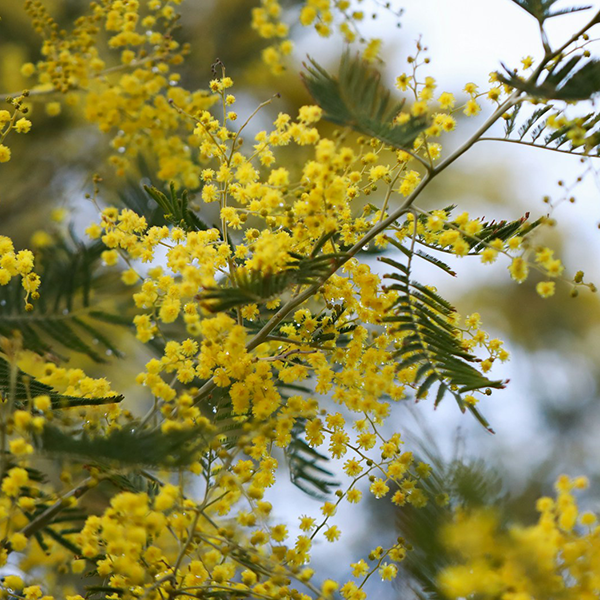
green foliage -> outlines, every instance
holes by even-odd
[[[326,498],[334,488],[339,487],[339,482],[332,479],[333,473],[324,467],[329,458],[308,445],[303,438],[305,427],[305,419],[299,419],[295,424],[291,432],[292,438],[290,443],[285,449],[285,454],[289,468],[291,481],[297,487],[312,497],[322,500]]]
[[[533,142],[535,142],[544,130],[545,126],[545,122],[541,123],[542,126],[539,125],[531,131],[534,126],[546,113],[552,109],[552,106],[548,105],[538,109],[519,127],[518,134],[518,139],[522,141],[530,130],[531,132],[531,137]]]
[[[99,269],[101,254],[105,247],[100,241],[87,245],[73,237],[70,241],[58,237],[53,245],[41,249],[36,262],[36,270],[41,275],[40,298],[36,301],[34,311],[26,312],[22,299],[23,291],[16,279],[0,289],[0,335],[11,337],[14,331],[18,331],[24,348],[40,354],[52,353],[60,355],[60,347],[86,355],[96,362],[106,362],[106,355],[122,356],[121,352],[104,332],[106,322],[131,325],[130,321],[123,322],[122,317],[110,313],[94,305],[94,291],[107,284],[108,277]]]
[[[568,102],[588,100],[594,95],[600,91],[600,61],[593,59],[588,61],[576,70],[576,68],[585,55],[581,54],[569,58],[565,61],[557,61],[549,68],[543,80],[525,80],[515,74],[503,64],[508,75],[498,74],[499,80],[537,99],[552,100],[560,100]]]
[[[387,288],[396,291],[400,294],[388,311],[393,314],[383,318],[385,322],[399,323],[394,332],[402,332],[406,334],[395,353],[399,370],[414,365],[418,365],[414,383],[417,387],[416,400],[426,397],[434,385],[438,385],[435,399],[436,407],[447,393],[453,394],[462,412],[468,409],[488,430],[490,426],[474,406],[466,403],[463,396],[467,393],[479,391],[485,393],[490,388],[502,389],[505,382],[489,379],[473,366],[480,359],[464,350],[456,336],[456,329],[450,322],[455,311],[453,306],[425,285],[410,279],[413,251],[406,248],[394,239],[387,240],[408,258],[406,265],[387,257],[380,257],[379,260],[395,268],[398,272],[383,276],[396,281]],[[439,267],[448,272],[447,265]]]
[[[207,230],[208,226],[202,221],[197,216],[189,207],[189,198],[187,190],[183,190],[179,196],[174,184],[172,181],[169,188],[169,197],[155,187],[145,185],[144,189],[151,198],[156,202],[163,212],[164,217],[167,222],[188,232],[193,231]]]
[[[541,118],[553,107],[547,106],[535,111],[519,128],[516,140],[529,145],[572,154],[579,156],[589,156],[594,157],[600,155],[600,131],[598,127],[600,120],[600,113],[591,112],[586,115],[573,120],[555,130],[548,129],[548,120]],[[505,136],[510,142],[516,139],[510,137],[514,131],[520,106],[518,104],[507,119]],[[580,138],[583,130],[586,139]]]
[[[103,482],[108,482],[119,490],[137,493],[145,493],[152,499],[159,493],[161,485],[160,481],[150,473],[142,469],[134,470],[123,472],[116,471],[110,468],[104,469],[100,468],[99,471]]]
[[[528,223],[529,212],[522,217],[513,221],[483,221],[481,229],[476,236],[470,236],[465,232],[461,232],[462,236],[469,246],[468,256],[477,256],[495,239],[505,241],[514,236],[526,236],[543,223],[541,218]],[[454,254],[451,250],[434,242],[427,241],[421,236],[417,236],[416,242],[430,249],[450,254]],[[445,270],[448,274],[455,275],[449,267],[434,257],[417,250],[414,254]],[[448,216],[455,207],[450,206],[443,209]],[[423,214],[418,217],[421,222],[426,222],[428,214]],[[396,245],[395,240],[387,238],[391,242]]]
[[[161,206],[157,204],[155,200],[147,194],[140,183],[132,179],[128,179],[124,186],[119,188],[118,193],[120,204],[133,211],[137,214],[144,217],[149,227],[169,225],[165,218]]]
[[[577,155],[597,156],[600,151],[600,132],[597,127],[600,122],[600,113],[591,112],[586,115],[571,121],[556,130],[548,129],[548,119],[542,118],[553,108],[550,104],[534,111],[528,119],[524,121],[518,129],[516,136],[513,136],[522,104],[518,104],[510,113],[505,123],[505,137],[511,141],[516,140],[529,145],[571,153]],[[585,141],[580,140],[581,130],[585,131]],[[570,133],[574,130],[580,130],[574,139]]]
[[[79,532],[83,524],[87,517],[87,514],[78,509],[63,508],[57,517],[48,520],[45,525],[33,533],[36,540],[45,553],[50,553],[50,548],[46,542],[46,538],[50,538],[71,552],[81,556],[81,549],[71,540],[66,537],[67,534]],[[39,504],[33,512],[23,511],[30,523],[34,523],[49,507],[48,503],[44,502]],[[53,527],[60,527],[63,529],[58,530]]]
[[[143,466],[175,468],[188,465],[198,459],[198,454],[207,449],[208,443],[206,428],[196,427],[179,431],[164,433],[158,429],[137,429],[133,427],[114,430],[107,434],[95,435],[86,431],[82,432],[64,431],[55,427],[47,425],[39,436],[37,442],[40,450],[48,454],[69,456],[100,463],[107,461],[129,466]]]
[[[356,328],[356,323],[350,323],[340,324],[338,323],[344,315],[347,316],[347,307],[343,304],[336,304],[328,311],[317,318],[317,326],[311,335],[311,343],[320,345],[335,339],[336,341],[336,347],[344,347],[351,341],[353,332]]]
[[[457,460],[445,465],[439,458],[428,453],[427,460],[433,467],[431,475],[419,482],[429,500],[426,506],[418,508],[407,505],[396,512],[396,522],[400,534],[412,548],[401,565],[406,575],[402,579],[419,600],[444,600],[445,597],[439,589],[437,583],[438,576],[445,568],[453,564],[453,558],[444,546],[440,534],[444,526],[451,522],[454,508],[465,507],[473,508],[485,506],[489,507],[502,501],[502,482],[497,473],[486,467],[482,460],[466,463]]]
[[[600,113],[589,113],[589,114],[545,136],[544,141],[545,147],[559,149],[566,144],[570,145],[567,150],[575,154],[584,154],[592,156],[600,154],[600,131],[591,132],[595,128],[600,121]],[[586,132],[586,139],[583,145],[574,143],[570,136],[570,132],[576,128],[583,128]],[[583,148],[583,152],[576,151]]]
[[[519,103],[509,112],[507,114],[504,122],[505,130],[505,137],[507,138],[514,132],[518,119],[518,117],[523,106],[523,104]]]
[[[331,75],[311,58],[311,66],[306,66],[307,74],[303,74],[304,81],[315,102],[323,109],[325,118],[334,123],[352,128],[358,132],[378,139],[394,148],[412,149],[414,140],[429,126],[425,117],[412,117],[403,125],[395,125],[394,120],[404,107],[404,101],[396,102],[391,99],[389,90],[381,83],[381,74],[358,57],[352,58],[348,52],[342,57],[337,78]]]
[[[592,6],[574,7],[552,10],[558,0],[513,0],[516,4],[525,10],[534,17],[541,23],[550,18],[590,9]]]
[[[77,397],[61,394],[48,385],[25,373],[15,365],[11,365],[8,361],[0,356],[0,395],[4,398],[13,398],[17,405],[23,407],[32,399],[41,395],[46,395],[50,397],[53,410],[86,406],[93,406],[120,402],[124,399],[122,395],[106,397]]]
[[[230,287],[208,287],[198,294],[197,298],[210,312],[218,312],[227,311],[240,306],[252,303],[261,304],[281,295],[285,290],[295,285],[311,285],[326,277],[332,270],[337,260],[344,255],[333,253],[304,257],[296,253],[290,252],[290,260],[285,268],[273,273],[265,273],[258,271],[237,272],[234,276],[235,283]]]

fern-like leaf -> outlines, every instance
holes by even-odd
[[[517,118],[521,110],[523,105],[520,103],[518,103],[511,112],[508,113],[508,116],[505,122],[505,135],[507,138],[511,135],[514,130],[515,126],[516,126]]]
[[[530,233],[542,223],[542,218],[529,222],[529,212],[522,217],[513,221],[483,221],[479,233],[475,236],[470,236],[464,232],[462,236],[469,245],[468,255],[479,255],[492,241],[497,240],[505,241],[517,235],[522,237]],[[442,252],[452,254],[451,250],[434,242],[427,241],[419,235],[416,240],[421,244],[431,249]],[[399,244],[392,238],[385,238],[407,256],[411,255],[410,251]],[[453,273],[448,266],[439,261],[438,267],[452,275]],[[417,250],[414,255],[428,260],[424,253]],[[429,215],[425,214],[418,217],[424,224]],[[449,207],[444,210],[448,216],[454,207]],[[434,260],[428,259],[432,264],[436,264]]]
[[[328,457],[320,453],[306,443],[303,437],[305,426],[305,420],[299,419],[294,425],[291,432],[292,440],[285,449],[285,453],[290,472],[290,478],[293,484],[310,496],[323,500],[340,484],[333,479],[333,473],[323,466],[328,461]]]
[[[537,99],[552,100],[560,100],[568,102],[588,100],[600,91],[600,60],[592,59],[576,70],[579,63],[585,56],[577,55],[570,58],[564,63],[558,63],[553,66],[542,81],[527,81],[517,76],[509,69],[503,65],[508,75],[498,74],[499,80]]]
[[[439,403],[447,393],[452,394],[463,412],[468,408],[483,425],[489,429],[489,424],[473,406],[465,402],[463,395],[475,391],[486,391],[490,388],[504,388],[504,382],[491,380],[473,366],[480,360],[464,349],[457,338],[450,320],[455,311],[454,307],[435,292],[423,285],[410,279],[412,261],[408,259],[405,265],[386,257],[378,259],[400,271],[383,277],[396,281],[387,288],[397,291],[399,295],[390,310],[391,314],[385,317],[383,321],[397,324],[395,331],[404,333],[401,344],[395,353],[399,370],[410,366],[416,369],[414,381],[417,400],[426,397],[435,385],[437,388],[435,406]],[[405,254],[411,255],[411,251],[403,247],[395,240],[389,241]]]
[[[484,222],[481,231],[474,237],[465,236],[466,241],[470,244],[470,254],[478,254],[485,249],[486,245],[496,239],[504,241],[517,235],[521,236],[525,236],[539,226],[542,222],[541,218],[528,224],[529,214],[527,212],[524,216],[514,221]]]
[[[442,600],[447,598],[439,588],[439,576],[444,569],[455,563],[456,557],[449,551],[440,534],[448,524],[452,522],[454,507],[459,506],[471,509],[482,506],[488,509],[504,501],[502,490],[502,482],[496,473],[485,466],[483,462],[464,463],[456,461],[446,465],[438,456],[431,457],[429,448],[423,457],[434,468],[428,479],[421,479],[419,485],[430,500],[424,507],[417,508],[407,505],[396,511],[396,521],[398,532],[412,549],[407,555],[401,566],[404,576],[399,578],[412,592],[411,596],[400,593],[400,597],[416,597],[423,600]],[[450,500],[447,504],[439,501],[443,498]]]
[[[550,106],[545,106],[535,111],[526,122],[521,125],[518,132],[518,136],[519,140],[523,140],[523,139],[527,133],[540,118],[550,110],[553,108]]]
[[[18,406],[25,406],[29,400],[41,395],[46,395],[50,397],[52,409],[58,409],[118,403],[123,400],[123,395],[104,397],[78,397],[61,394],[48,385],[25,373],[15,365],[11,365],[8,361],[0,356],[0,396],[5,399],[12,397]]]
[[[106,355],[122,356],[120,351],[106,334],[106,327],[95,318],[92,308],[92,292],[102,285],[106,277],[99,269],[101,253],[106,247],[99,241],[86,246],[74,237],[70,240],[57,239],[54,245],[41,249],[37,261],[37,270],[41,277],[40,295],[33,312],[26,312],[22,300],[22,292],[16,279],[0,289],[0,335],[11,337],[15,331],[19,332],[24,348],[40,354],[51,353],[59,355],[61,347],[86,355],[97,362],[106,362]]]
[[[558,0],[513,0],[515,3],[534,17],[542,24],[547,19],[563,15],[590,9],[592,6],[574,7],[566,8],[555,10],[551,10]]]
[[[47,454],[67,456],[101,463],[106,461],[131,466],[143,466],[175,468],[188,465],[198,459],[198,454],[208,447],[207,434],[205,429],[197,427],[175,432],[165,433],[159,430],[139,430],[128,428],[113,431],[106,435],[95,435],[85,432],[64,431],[52,426],[46,426],[37,439],[38,448]]]
[[[165,195],[162,191],[152,186],[145,185],[144,188],[147,193],[161,208],[166,221],[189,232],[193,231],[208,230],[208,225],[201,220],[189,207],[189,199],[187,190],[185,190],[179,196],[172,181],[169,188],[169,196]]]
[[[411,149],[415,140],[429,125],[425,117],[410,117],[406,123],[395,125],[394,120],[404,106],[404,102],[396,102],[391,99],[390,92],[381,82],[381,75],[364,61],[357,57],[352,58],[348,52],[342,56],[338,77],[333,76],[313,60],[306,67],[307,73],[302,76],[310,93],[318,105],[323,109],[325,118],[334,123],[352,128],[358,132],[378,139],[387,144],[396,148]]]
[[[168,221],[165,219],[163,209],[144,189],[139,183],[130,178],[123,187],[119,189],[118,194],[119,200],[122,206],[131,210],[137,214],[145,218],[149,227],[168,225]]]
[[[322,254],[312,257],[304,257],[295,253],[290,253],[290,260],[287,267],[275,273],[265,273],[258,271],[238,272],[235,276],[235,284],[230,287],[212,287],[206,288],[196,297],[210,312],[221,312],[250,303],[261,304],[280,295],[292,285],[310,285],[326,276],[330,271],[336,260],[344,255],[338,254]]]

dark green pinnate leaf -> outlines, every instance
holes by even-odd
[[[516,125],[517,118],[522,108],[523,104],[519,103],[508,113],[508,117],[505,122],[505,136],[508,137],[512,134]]]
[[[106,362],[106,355],[121,356],[119,349],[111,342],[102,325],[97,323],[91,306],[93,293],[105,283],[106,275],[99,269],[101,254],[105,247],[100,241],[86,245],[73,236],[71,240],[58,238],[53,245],[41,249],[36,259],[36,270],[41,276],[40,295],[32,312],[27,312],[24,307],[20,282],[15,279],[6,286],[0,287],[0,335],[11,337],[15,331],[19,332],[24,348],[40,354],[51,353],[59,356],[63,348],[86,355],[96,362]],[[132,326],[128,319],[127,326]]]
[[[494,240],[498,239],[504,241],[517,235],[523,237],[541,225],[542,219],[529,222],[529,212],[522,217],[513,221],[482,221],[481,229],[477,235],[473,236],[463,233],[463,237],[470,247],[468,255],[478,255]],[[452,275],[453,273],[449,266],[441,261],[435,262],[437,259],[417,250],[412,254],[424,259]],[[430,249],[452,254],[451,250],[438,244],[427,241],[418,235],[417,242]],[[396,240],[390,237],[388,241],[404,254],[410,256],[410,251],[405,248]],[[448,222],[453,222],[450,213],[454,207],[449,207],[445,209]],[[419,219],[424,223],[428,220],[428,214],[419,215]],[[383,262],[392,264],[388,258],[382,258]],[[398,265],[392,265],[397,269]]]
[[[108,461],[131,466],[156,466],[176,468],[187,465],[198,459],[198,455],[208,447],[207,429],[203,427],[195,427],[176,432],[164,433],[159,430],[147,430],[125,429],[115,430],[105,436],[82,432],[64,431],[52,426],[46,426],[37,441],[40,450],[50,454],[68,456],[73,459],[96,462]]]
[[[528,224],[529,214],[528,212],[524,216],[514,221],[503,221],[497,222],[493,221],[484,223],[482,229],[475,239],[464,236],[471,247],[469,254],[478,254],[485,249],[486,245],[496,239],[504,241],[517,235],[522,236],[526,235],[541,224],[542,220],[541,218]]]
[[[47,483],[48,479],[47,475],[41,471],[32,467],[24,467],[27,472],[29,480],[39,483]],[[3,454],[4,454],[5,466],[5,474],[14,467],[21,466],[18,462],[19,461],[15,462],[15,456],[11,454],[9,450],[5,450]]]
[[[545,114],[553,108],[549,105],[536,110],[529,118],[526,122],[521,125],[518,132],[518,136],[520,140],[524,140],[523,139],[527,133],[540,118]]]
[[[300,419],[295,424],[292,430],[292,442],[284,449],[290,472],[290,479],[294,485],[309,495],[318,499],[323,500],[340,484],[333,479],[333,473],[324,467],[329,459],[307,444],[303,437],[305,426],[305,420]]]
[[[463,397],[467,392],[486,391],[490,388],[503,388],[505,382],[490,380],[475,367],[479,359],[463,348],[450,321],[455,311],[454,307],[437,293],[418,282],[410,280],[412,259],[417,254],[404,247],[396,240],[388,240],[408,258],[405,264],[383,257],[378,260],[398,269],[400,277],[394,273],[383,276],[394,281],[388,288],[398,292],[398,297],[383,320],[389,323],[397,323],[395,331],[404,333],[401,343],[394,355],[398,362],[398,370],[410,367],[416,368],[414,379],[417,400],[426,397],[436,385],[435,407],[447,393],[452,394],[463,412],[468,408],[478,421],[489,430],[489,424],[473,406],[466,403]],[[442,264],[442,269],[446,271],[446,265]]]
[[[387,144],[396,148],[411,149],[415,140],[428,126],[428,118],[411,116],[407,122],[401,125],[395,125],[394,120],[404,106],[404,102],[392,101],[389,90],[381,83],[381,74],[358,57],[352,58],[349,53],[344,53],[337,77],[330,74],[311,58],[311,64],[306,66],[307,73],[303,75],[304,82],[315,101],[323,110],[326,119],[339,125],[350,127],[358,132],[378,139]]]
[[[513,0],[516,4],[525,10],[534,17],[542,24],[547,19],[566,14],[587,10],[591,8],[591,6],[573,7],[555,10],[551,10],[558,0]]]
[[[503,65],[508,75],[498,74],[499,80],[537,99],[550,100],[560,100],[568,102],[588,100],[600,91],[600,60],[591,59],[578,69],[574,70],[584,55],[572,56],[565,64],[557,63],[542,81],[527,81],[517,76]]]
[[[501,504],[506,506],[506,498],[503,493],[503,486],[498,474],[491,470],[482,462],[465,463],[457,461],[447,463],[440,458],[439,452],[428,443],[419,457],[431,464],[433,468],[430,477],[419,480],[419,486],[430,500],[425,506],[417,508],[408,504],[396,511],[397,532],[412,549],[400,565],[402,573],[401,579],[412,591],[406,597],[422,600],[441,600],[447,597],[440,588],[440,574],[451,565],[456,564],[456,553],[449,549],[441,534],[445,527],[451,523],[455,514],[454,510],[457,506],[469,508],[484,507],[488,510]],[[440,501],[442,498],[447,499],[447,504]]]
[[[50,527],[47,527],[42,530],[43,535],[45,535],[53,539],[70,552],[76,555],[81,555],[82,551],[81,548],[65,537]],[[77,531],[81,531],[81,528],[78,528]]]
[[[141,181],[137,181],[132,178],[128,178],[118,192],[120,202],[124,207],[128,208],[137,214],[145,218],[149,227],[154,226],[163,226],[168,224],[164,216],[162,208],[145,191],[143,187],[143,182],[150,182],[154,175],[153,171],[140,156],[138,167],[142,173]]]
[[[178,195],[173,182],[171,182],[168,196],[158,189],[152,186],[145,185],[144,188],[147,193],[161,208],[165,219],[168,223],[181,228],[188,232],[193,231],[207,230],[208,226],[189,208],[189,199],[187,189]]]
[[[310,285],[325,277],[331,270],[336,261],[344,255],[340,254],[321,254],[316,256],[304,257],[295,253],[290,253],[290,260],[287,267],[275,273],[265,273],[258,271],[238,272],[235,277],[235,284],[230,287],[216,287],[206,288],[196,297],[210,312],[221,312],[250,303],[261,304],[280,295],[292,285]]]
[[[17,406],[25,405],[30,399],[42,395],[46,395],[50,397],[53,409],[73,408],[73,407],[101,405],[120,402],[124,399],[122,395],[91,398],[77,397],[61,394],[48,385],[27,374],[17,367],[13,368],[8,361],[0,356],[0,395],[4,398],[8,398],[13,394]]]

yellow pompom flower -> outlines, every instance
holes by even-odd
[[[539,282],[536,287],[536,292],[543,298],[547,298],[554,295],[555,291],[555,282],[547,281]]]
[[[466,116],[474,116],[478,114],[480,112],[481,108],[475,99],[470,99],[466,104],[464,109],[463,111]]]
[[[527,262],[521,257],[515,257],[509,267],[509,271],[512,278],[519,283],[522,283],[526,279],[528,275],[529,269]]]
[[[13,534],[10,538],[10,543],[13,550],[20,552],[24,550],[27,546],[28,541],[26,536],[19,532]]]
[[[9,161],[11,157],[11,152],[9,148],[3,144],[0,144],[0,163],[4,163]]]
[[[15,124],[15,130],[19,133],[28,133],[30,130],[32,125],[31,121],[25,118],[22,118],[17,120]]]

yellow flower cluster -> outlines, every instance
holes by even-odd
[[[322,37],[328,38],[337,30],[348,44],[357,41],[364,43],[363,57],[367,62],[372,62],[379,58],[382,40],[378,38],[363,38],[358,27],[366,18],[364,7],[359,6],[363,0],[305,0],[300,12],[299,21],[302,26],[312,28]],[[280,0],[260,0],[260,7],[253,8],[252,17],[252,27],[262,38],[275,41],[262,51],[262,58],[273,74],[278,75],[285,71],[285,58],[293,51],[293,45],[289,38],[289,26],[283,22],[284,15]],[[386,10],[395,14],[388,3]]]
[[[280,74],[285,70],[283,59],[292,52],[293,46],[292,42],[288,39],[289,27],[281,20],[282,16],[282,8],[278,0],[261,0],[260,7],[253,8],[252,15],[252,28],[263,38],[269,40],[280,40],[276,43],[272,43],[262,51],[262,59],[274,74]]]
[[[591,513],[580,513],[573,491],[587,487],[587,480],[582,477],[573,479],[561,475],[556,484],[557,498],[544,497],[537,500],[537,509],[540,514],[538,522],[530,527],[514,524],[505,529],[501,526],[498,515],[491,509],[457,512],[454,522],[443,531],[442,540],[447,549],[457,556],[456,564],[445,568],[439,576],[439,585],[448,598],[501,598],[505,600],[527,600],[556,597],[577,600],[596,597],[600,582],[600,539],[596,516]]]
[[[34,254],[29,250],[23,250],[15,252],[14,246],[12,240],[5,236],[0,236],[0,285],[6,285],[15,277],[21,277],[22,286],[25,291],[26,310],[33,310],[33,306],[29,301],[30,296],[34,300],[39,297],[38,289],[41,282],[40,277],[33,271],[34,267]]]
[[[2,386],[0,480],[1,565],[16,551],[23,576],[9,575],[0,585],[4,594],[30,600],[83,600],[53,574],[96,575],[108,600],[247,596],[275,600],[366,599],[365,584],[374,574],[386,582],[395,579],[408,549],[402,538],[351,563],[348,581],[318,580],[310,564],[313,545],[345,539],[337,513],[342,503],[359,504],[365,494],[378,501],[419,508],[431,501],[425,490],[431,467],[417,460],[390,422],[394,404],[416,390],[419,400],[437,389],[436,403],[447,390],[475,414],[479,397],[502,385],[482,377],[509,356],[501,341],[484,332],[478,312],[462,318],[430,287],[415,284],[410,275],[411,261],[424,258],[450,273],[451,268],[419,248],[493,263],[500,253],[511,258],[510,275],[521,283],[533,268],[552,280],[537,284],[540,296],[551,296],[564,267],[549,248],[534,246],[523,221],[508,228],[447,210],[423,211],[413,204],[422,189],[464,150],[443,157],[438,138],[456,128],[455,112],[478,115],[482,95],[501,107],[504,90],[496,86],[482,93],[469,82],[463,107],[419,69],[430,62],[421,43],[395,84],[412,99],[393,119],[396,126],[424,122],[413,144],[393,148],[381,138],[337,132],[326,138],[319,124],[325,111],[317,105],[303,105],[295,116],[281,111],[260,131],[252,117],[274,103],[266,100],[244,122],[235,110],[234,83],[222,65],[205,92],[184,90],[174,70],[188,50],[173,39],[179,2],[171,0],[106,0],[94,2],[69,32],[60,30],[41,3],[29,0],[24,4],[43,40],[41,61],[23,67],[23,75],[38,78],[31,95],[58,94],[70,105],[83,96],[84,117],[112,136],[113,162],[120,174],[140,152],[157,158],[159,180],[170,181],[173,210],[163,210],[167,225],[155,226],[131,209],[103,208],[85,233],[105,246],[100,258],[132,289],[129,305],[138,340],[160,348],[135,377],[131,403],[121,409],[107,379],[89,377],[82,369],[23,352],[2,354],[28,375]],[[443,540],[462,562],[442,572],[439,583],[449,597],[483,596],[519,600],[563,594],[578,598],[598,587],[595,519],[579,515],[572,491],[584,483],[562,478],[557,500],[541,499],[539,525],[502,531],[491,512],[459,512]],[[173,473],[154,465],[130,468],[104,457],[77,456],[46,482],[36,453],[51,425],[85,436],[91,445],[118,431],[181,439],[194,434],[190,459]],[[298,455],[325,456],[339,463],[342,482],[315,510],[298,515],[297,529],[279,520],[268,498],[276,484],[281,453],[287,453],[296,482],[303,484]],[[352,41],[364,13],[347,0],[306,0],[300,10],[300,23],[330,36],[337,18],[345,40]],[[271,44],[262,57],[276,74],[293,48],[278,0],[262,0],[252,13],[252,27]],[[28,298],[35,298],[40,284],[30,251],[15,252],[11,239],[0,236],[0,285],[20,276]],[[454,384],[428,357],[452,351],[478,365],[463,369],[483,386]],[[392,287],[360,254],[372,244],[402,253]],[[0,134],[28,132],[23,93],[0,116]],[[69,397],[62,406],[52,393],[32,393],[33,380]],[[364,60],[376,61],[380,40],[366,42]],[[177,209],[194,211],[199,204],[212,227]],[[79,499],[96,489],[82,520]],[[144,417],[136,416],[136,400],[150,404]],[[332,492],[333,483],[316,481],[319,492]],[[10,159],[10,150],[0,143],[0,162]],[[429,330],[445,334],[437,348]],[[403,302],[408,312],[389,314]],[[572,285],[587,285],[578,273]]]
[[[27,1],[25,7],[43,40],[41,60],[23,65],[22,74],[35,80],[31,92],[15,98],[15,110],[6,129],[4,110],[0,112],[0,162],[10,160],[10,150],[1,143],[9,129],[25,134],[32,125],[27,119],[17,117],[22,101],[25,95],[36,101],[47,96],[53,100],[45,105],[49,115],[57,115],[61,109],[60,97],[69,106],[82,105],[84,116],[103,132],[112,135],[111,145],[114,153],[110,160],[119,174],[123,175],[131,161],[141,153],[148,152],[157,157],[159,164],[158,177],[163,180],[174,180],[190,188],[198,188],[200,169],[191,155],[184,137],[192,132],[193,124],[181,117],[171,104],[193,113],[206,109],[219,99],[207,91],[189,92],[178,85],[180,75],[172,70],[182,62],[188,50],[173,39],[172,31],[179,16],[175,7],[180,2],[152,0],[143,3],[136,0],[114,0],[100,3],[91,3],[88,11],[79,18],[71,31],[61,30],[41,2]],[[107,36],[105,48],[101,41]]]
[[[0,163],[7,163],[11,158],[11,150],[4,142],[10,132],[25,134],[29,132],[32,126],[31,121],[22,115],[27,114],[29,110],[24,104],[25,99],[29,94],[25,92],[13,98],[9,97],[7,101],[12,107],[12,112],[5,109],[0,109]]]
[[[532,245],[533,231],[524,237],[517,228],[507,239],[491,236],[484,231],[484,222],[479,218],[472,219],[466,211],[453,218],[445,210],[435,210],[430,212],[420,211],[421,217],[415,222],[414,214],[408,214],[405,223],[396,232],[395,236],[400,241],[415,235],[418,242],[432,249],[443,249],[460,257],[472,254],[478,255],[483,264],[493,264],[501,253],[512,261],[508,268],[511,277],[520,284],[528,278],[531,269],[538,271],[542,276],[563,280],[571,285],[575,294],[578,287],[585,286],[595,291],[593,284],[583,282],[583,273],[579,272],[572,281],[562,277],[565,268],[560,259],[554,257],[554,251],[547,247]],[[542,281],[537,284],[536,290],[541,297],[546,298],[554,294],[556,286],[554,281]],[[409,172],[408,194],[419,183],[418,175],[414,172]],[[552,225],[551,219],[542,219],[540,223]],[[500,225],[491,224],[498,229]]]

